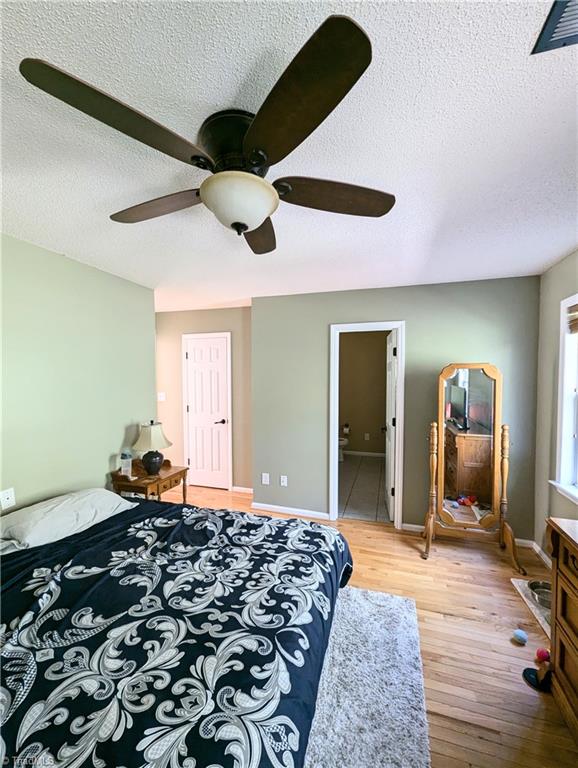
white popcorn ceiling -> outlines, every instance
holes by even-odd
[[[2,115],[3,232],[155,289],[158,310],[247,304],[254,296],[481,279],[539,273],[577,247],[576,101],[577,46],[533,56],[529,55],[552,2],[545,2],[159,2],[3,2]],[[199,186],[206,174],[133,141],[34,88],[17,71],[23,57],[40,57],[101,88],[192,140],[206,115],[230,106],[256,111],[287,63],[329,13],[348,14],[364,27],[373,44],[373,64],[342,103],[309,139],[269,172],[269,180],[285,175],[308,175],[360,184],[394,193],[398,202],[390,214],[379,219],[338,216],[282,203],[274,217],[278,246],[275,252],[257,257],[237,235],[224,229],[203,205],[134,226],[114,223],[107,217],[117,210],[171,192]]]

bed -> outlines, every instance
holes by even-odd
[[[5,765],[179,768],[299,768],[303,763],[338,589],[348,581],[353,566],[347,543],[335,529],[311,522],[148,501],[70,537],[2,556],[2,734]]]

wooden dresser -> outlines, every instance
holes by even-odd
[[[482,502],[491,503],[492,499],[492,455],[492,437],[487,430],[478,430],[460,431],[452,423],[446,423],[445,434],[445,495],[454,498],[459,494],[474,495]]]
[[[559,518],[549,518],[548,525],[552,548],[552,639],[553,693],[566,722],[578,742],[578,521]]]

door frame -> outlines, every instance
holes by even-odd
[[[381,322],[367,322],[336,324],[330,324],[329,421],[329,519],[336,520],[338,516],[338,482],[339,476],[338,465],[339,411],[339,345],[341,333],[397,330],[398,341],[397,345],[398,373],[396,392],[396,432],[395,443],[396,461],[394,486],[395,490],[393,509],[394,513],[393,523],[396,529],[402,529],[404,425],[405,347],[405,321],[385,321]]]
[[[232,428],[233,424],[232,413],[232,379],[231,356],[231,331],[222,332],[203,332],[182,334],[181,351],[182,375],[182,388],[183,440],[184,449],[183,460],[190,468],[189,445],[189,420],[187,411],[186,394],[188,390],[188,368],[186,354],[186,345],[189,340],[213,338],[225,338],[226,342],[227,386],[227,397],[228,419],[227,427],[228,435],[228,467],[227,480],[228,486],[227,490],[231,491],[233,487],[233,439]],[[187,479],[187,485],[191,484]]]

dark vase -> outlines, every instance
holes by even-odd
[[[164,459],[163,454],[157,451],[149,451],[142,456],[142,463],[148,475],[157,475],[161,469]]]

